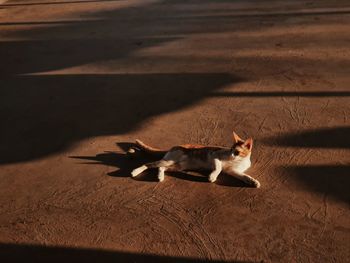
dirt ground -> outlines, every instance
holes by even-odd
[[[350,48],[350,2],[345,0],[290,0],[285,1],[263,0],[171,0],[77,0],[11,0],[0,4],[0,261],[69,262],[76,259],[91,262],[199,262],[209,260],[217,262],[350,262]],[[148,160],[147,156],[130,159],[123,152],[137,138],[160,148],[186,143],[194,143],[230,146],[232,129],[243,137],[254,137],[252,166],[247,173],[261,181],[261,189],[248,188],[242,183],[226,175],[221,175],[217,183],[209,184],[205,174],[167,173],[163,183],[158,183],[155,172],[145,173],[135,180],[130,177],[130,171]]]

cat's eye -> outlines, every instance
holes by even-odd
[[[233,153],[234,156],[238,156],[240,152],[238,150],[234,150]]]

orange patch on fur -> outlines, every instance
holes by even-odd
[[[239,156],[244,157],[245,157],[249,155],[251,151],[248,149],[242,144],[241,145],[239,144],[235,147],[236,151],[240,152],[239,153]]]
[[[242,150],[244,151],[240,151],[239,155],[242,157],[245,157],[250,153],[249,150]]]
[[[179,146],[187,149],[196,149],[205,148],[206,146],[195,144],[184,144],[186,145],[181,145]]]

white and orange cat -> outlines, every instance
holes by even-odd
[[[209,182],[215,182],[221,172],[227,173],[252,186],[257,188],[261,187],[259,181],[246,174],[245,172],[251,165],[250,159],[253,143],[253,139],[242,140],[234,131],[233,133],[233,146],[229,148],[213,146],[191,145],[184,145],[176,146],[167,151],[160,150],[147,145],[137,139],[136,142],[137,146],[143,151],[150,154],[164,156],[161,160],[145,164],[133,170],[131,174],[133,178],[137,176],[147,169],[152,168],[158,168],[158,178],[161,183],[164,179],[164,171],[171,171],[200,170],[204,169],[211,170],[209,177]],[[130,149],[129,152],[134,152],[134,149]]]

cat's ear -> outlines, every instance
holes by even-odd
[[[232,137],[234,142],[234,143],[243,142],[245,141],[243,140],[233,131]]]
[[[253,144],[253,140],[254,139],[250,138],[246,140],[243,145],[249,150],[251,151],[252,149]]]

